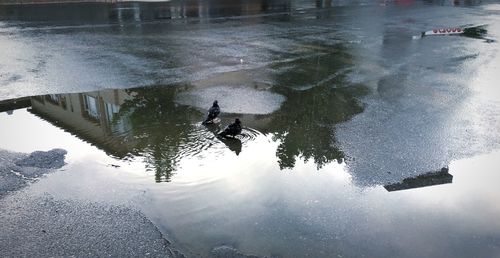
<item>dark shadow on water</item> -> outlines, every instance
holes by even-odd
[[[221,127],[220,123],[212,123],[210,124],[205,124],[204,127],[209,131],[221,142],[230,150],[234,152],[235,152],[236,156],[240,154],[242,150],[242,142],[240,139],[231,137],[223,137],[218,135],[221,131]]]
[[[414,177],[405,179],[401,182],[393,184],[385,185],[384,187],[388,192],[397,191],[425,187],[429,186],[445,184],[450,184],[453,180],[453,176],[447,172],[449,172],[449,168],[445,167],[440,170],[430,172]]]
[[[242,149],[242,144],[241,140],[237,138],[225,137],[218,136],[217,138],[228,147],[231,151],[235,152],[236,155],[238,155],[241,153]]]

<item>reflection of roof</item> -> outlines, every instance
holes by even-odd
[[[24,97],[26,98],[22,98],[14,99],[10,100],[0,101],[0,112],[2,112],[24,108],[31,106],[31,102],[29,97]]]
[[[440,170],[427,173],[411,178],[405,178],[402,182],[383,186],[388,192],[415,188],[419,188],[428,186],[452,183],[453,176],[447,172],[449,168],[445,167]]]
[[[78,128],[61,120],[53,119],[50,115],[35,109],[29,107],[28,111],[33,114],[39,117],[57,127],[62,129],[67,132],[75,136],[80,139],[93,145],[109,154],[119,158],[125,157],[129,152],[128,148],[124,145],[120,145],[116,144],[116,140],[109,138],[105,139],[101,137],[96,137],[90,134],[86,133]]]

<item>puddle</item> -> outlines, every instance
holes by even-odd
[[[291,3],[278,1],[262,16],[253,16],[252,11],[266,6],[248,4],[226,12],[246,15],[244,19],[224,19],[225,11],[210,15],[208,6],[192,10],[195,20],[170,7],[180,3],[161,3],[148,9],[137,3],[95,12],[91,6],[81,18],[66,15],[79,5],[60,9],[50,21],[40,23],[34,9],[26,8],[25,19],[0,11],[3,18],[0,45],[8,47],[5,64],[0,65],[0,130],[0,149],[27,153],[60,148],[67,151],[65,166],[25,189],[32,194],[48,194],[59,200],[82,200],[119,205],[130,205],[141,210],[175,246],[192,256],[208,257],[213,251],[276,257],[497,257],[500,240],[498,174],[499,151],[497,83],[498,45],[461,37],[435,37],[417,41],[410,38],[433,24],[456,24],[466,19],[492,21],[488,33],[498,35],[496,5],[468,7],[435,6],[431,3],[395,3],[354,6],[344,3],[318,3],[295,2],[294,8],[304,10],[287,15]],[[216,134],[236,118],[243,122],[243,132],[235,139],[219,139]],[[222,109],[220,125],[202,126],[207,110],[216,98]],[[81,22],[92,19],[97,26]]]

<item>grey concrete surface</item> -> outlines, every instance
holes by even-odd
[[[141,213],[126,207],[101,205],[94,203],[86,203],[69,200],[56,200],[49,195],[41,196],[32,196],[22,193],[8,196],[0,201],[0,252],[0,257],[57,257],[61,256],[92,257],[182,257],[179,253],[169,248],[170,243],[164,239],[156,227]]]
[[[59,149],[46,152],[35,151],[29,155],[21,153],[16,153],[0,150],[0,257],[65,257],[69,256],[84,257],[184,257],[181,253],[170,248],[170,242],[165,239],[155,225],[140,212],[124,206],[113,206],[74,200],[58,200],[48,194],[37,195],[23,189],[42,175],[52,172],[63,165],[66,151]]]
[[[236,249],[230,246],[224,245],[216,247],[211,251],[211,253],[212,257],[217,258],[258,258],[259,256],[250,255],[244,254],[240,252]]]
[[[9,152],[4,150],[0,150],[0,199],[9,192],[14,191],[26,186],[29,182],[33,182],[37,178],[54,170],[60,168],[65,164],[64,159],[66,151],[61,149],[56,149],[45,152],[43,151],[37,151],[29,154]]]

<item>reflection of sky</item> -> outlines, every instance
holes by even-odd
[[[9,50],[4,57],[14,61],[3,67],[4,75],[0,80],[11,80],[0,92],[2,98],[19,94],[32,94],[33,84],[42,92],[79,91],[87,88],[149,84],[154,76],[157,83],[171,83],[171,79],[187,77],[197,81],[213,71],[224,72],[265,66],[274,61],[289,58],[309,47],[308,53],[321,44],[310,44],[316,40],[324,43],[337,37],[357,40],[352,52],[358,51],[359,77],[355,79],[374,88],[376,101],[368,99],[368,110],[337,129],[345,151],[358,160],[364,157],[368,168],[378,167],[383,169],[359,169],[357,173],[333,162],[318,170],[314,164],[297,161],[294,169],[280,170],[276,158],[277,144],[266,135],[258,135],[246,142],[238,156],[221,144],[202,149],[200,154],[181,158],[171,183],[155,184],[153,172],[146,172],[141,158],[121,161],[109,157],[103,152],[23,110],[16,110],[12,117],[0,112],[0,148],[25,152],[61,147],[68,150],[67,165],[63,170],[40,181],[30,191],[51,193],[61,198],[77,198],[115,203],[131,203],[141,209],[170,237],[189,249],[205,254],[215,245],[232,244],[244,252],[266,255],[279,254],[286,256],[326,256],[429,257],[497,257],[500,240],[498,174],[494,169],[499,167],[498,116],[498,45],[456,37],[430,38],[411,42],[412,31],[426,30],[433,23],[458,23],[475,12],[456,8],[448,13],[451,17],[441,18],[441,8],[427,9],[425,13],[414,9],[390,9],[372,14],[373,8],[348,10],[346,16],[361,18],[342,21],[324,20],[297,28],[298,23],[269,23],[236,26],[240,21],[202,27],[194,24],[190,31],[169,31],[168,37],[150,36],[144,30],[127,27],[121,32],[134,31],[126,36],[119,34],[64,33],[42,37],[40,43],[32,42],[33,34],[21,32],[11,37],[0,35],[0,44]],[[454,177],[451,184],[388,193],[380,186],[362,187],[352,182],[384,182],[427,171],[413,171],[417,166],[439,169],[439,164],[491,150],[498,152],[450,163],[450,172]],[[490,6],[491,33],[500,36],[496,4]],[[272,112],[282,101],[257,94],[263,102],[277,104],[267,106]],[[259,74],[259,84],[273,83],[271,74]],[[449,60],[427,49],[454,53]],[[202,107],[210,100],[201,100],[195,95],[192,105]],[[57,45],[57,52],[39,52],[46,45]],[[394,169],[390,175],[384,169],[391,165],[406,169]],[[198,88],[208,87],[200,80],[192,83]],[[231,36],[230,45],[218,39]],[[427,76],[433,68],[439,79]],[[338,35],[330,31],[330,27],[336,29],[343,26]],[[61,69],[72,76],[61,78]],[[152,46],[153,52],[143,49],[142,45]],[[208,86],[223,85],[217,81]],[[108,164],[120,165],[116,169]],[[9,75],[21,74],[20,78]]]
[[[61,148],[75,151],[68,153],[67,157],[74,161],[89,155],[95,155],[100,152],[99,156],[106,157],[105,153],[60,129],[27,112],[25,108],[13,111],[13,115],[8,116],[6,113],[0,113],[1,134],[0,135],[0,148],[17,152],[30,152],[38,150],[49,150],[53,148]]]
[[[450,165],[450,173],[454,176],[452,184],[441,185],[388,193],[382,186],[366,188],[354,186],[344,164],[331,163],[318,170],[312,162],[298,162],[293,170],[280,170],[275,159],[275,154],[278,143],[272,141],[270,136],[260,135],[248,142],[238,157],[228,149],[208,148],[199,155],[182,159],[171,183],[155,184],[151,173],[145,172],[140,160],[118,161],[106,156],[103,152],[22,110],[16,110],[11,117],[1,112],[2,133],[0,137],[0,148],[26,152],[60,147],[68,149],[68,165],[59,172],[50,175],[33,186],[30,191],[37,193],[48,192],[59,198],[73,198],[104,202],[132,204],[144,211],[166,234],[185,248],[204,254],[216,245],[233,244],[243,252],[263,255],[278,254],[303,257],[307,254],[317,257],[338,254],[349,257],[364,255],[382,257],[468,257],[476,255],[487,257],[498,255],[498,244],[500,240],[500,224],[497,219],[500,215],[500,193],[496,184],[500,176],[495,170],[500,164],[500,153],[496,152],[470,159],[454,161]],[[116,169],[108,164],[121,165]]]

